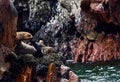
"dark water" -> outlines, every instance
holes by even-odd
[[[97,63],[91,64],[83,64],[73,65],[69,65],[73,70],[74,71],[80,76],[81,80],[81,82],[120,82],[120,61],[118,62],[104,63],[99,63],[95,64]]]

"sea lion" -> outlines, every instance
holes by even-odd
[[[54,48],[49,46],[44,46],[46,47],[42,47],[41,52],[42,50],[42,53],[46,54],[55,53],[55,49]]]
[[[35,54],[36,50],[33,46],[26,43],[21,40],[31,40],[33,37],[31,33],[27,32],[17,32],[16,35],[16,41],[15,52],[18,54]]]
[[[32,34],[28,32],[17,32],[16,35],[16,41],[29,40],[33,38]]]
[[[27,32],[17,32],[16,39],[16,48],[15,49],[16,53],[21,54],[34,54],[32,55],[39,54],[36,56],[38,56],[43,53],[44,54],[54,53],[55,51],[55,49],[53,47],[45,46],[44,42],[41,40],[39,42],[31,41],[29,41],[33,44],[31,45],[26,43],[21,40],[31,40],[33,37],[31,33]]]
[[[38,40],[40,41],[36,43],[43,48],[41,48],[42,53],[46,54],[55,53],[55,49],[53,47],[47,46],[45,45],[43,40]]]
[[[33,54],[34,55],[37,51],[33,46],[26,43],[22,41],[20,42],[16,45],[15,50],[16,54],[19,54],[17,55],[22,54]]]

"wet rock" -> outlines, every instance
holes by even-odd
[[[72,71],[70,71],[69,74],[69,82],[81,82],[79,76],[78,76]]]
[[[66,60],[66,64],[69,64],[74,63],[74,60]]]
[[[52,63],[49,65],[48,74],[47,72],[46,82],[55,82],[56,80],[57,71],[56,67],[54,63]]]
[[[62,65],[61,64],[60,71],[62,72],[60,72],[62,76],[61,80],[59,81],[62,82],[80,82],[80,80],[79,76],[78,76],[72,71],[71,70],[69,67]]]
[[[61,66],[61,70],[60,70],[62,75],[68,70],[70,70],[70,68],[66,66],[62,65]]]

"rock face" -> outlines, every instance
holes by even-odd
[[[30,32],[34,35],[34,39],[38,42],[40,38],[41,39],[49,46],[50,46],[54,47],[56,51],[60,56],[64,56],[64,59],[69,60],[74,59],[75,62],[87,62],[104,61],[115,60],[119,60],[119,49],[119,45],[118,47],[119,41],[119,34],[120,26],[119,17],[120,19],[119,13],[120,13],[119,9],[120,1],[118,0],[68,0],[56,0],[52,1],[44,0],[46,1],[40,0],[38,0],[34,1],[30,0],[28,5],[29,9],[29,19],[25,22],[23,23],[24,29],[22,30],[26,30]],[[111,43],[115,44],[113,45],[115,46],[110,46]],[[27,0],[26,1],[23,3],[27,3]],[[109,50],[106,46],[108,47],[109,45]],[[110,42],[109,44],[109,40],[110,38]]]
[[[98,23],[104,22],[108,24],[108,23],[112,23],[116,25],[120,26],[120,19],[119,21],[120,15],[119,16],[120,10],[119,11],[120,6],[120,1],[118,0],[82,0],[81,4],[82,12],[84,12],[84,14],[87,14],[86,17],[89,13],[90,16],[96,19]]]
[[[42,39],[46,44],[46,45],[54,47],[57,53],[62,56],[66,56],[64,58],[71,59],[73,58],[74,46],[75,48],[74,44],[76,43],[76,36],[79,36],[79,34],[76,30],[77,27],[75,27],[79,24],[80,20],[80,1],[78,0],[72,1],[74,0],[53,0],[56,2],[52,3],[54,2],[50,0],[49,1],[47,0],[43,1],[43,0],[36,1],[36,2],[32,0],[30,4],[30,9],[30,13],[32,13],[29,18],[31,19],[25,24],[25,29],[30,32],[34,35],[34,39],[37,41],[39,41],[39,39]],[[33,10],[31,10],[31,9],[35,9],[34,10],[37,8],[37,10],[33,13]],[[42,16],[42,13],[44,13],[45,16]],[[49,15],[49,13],[52,13],[52,15]],[[45,11],[41,12],[39,12],[43,10]],[[44,6],[42,6],[43,4]],[[45,6],[45,8],[43,7]],[[40,10],[39,8],[40,6]],[[33,3],[35,4],[32,4]],[[29,27],[26,27],[27,26]]]
[[[8,0],[0,0],[0,60],[1,58],[0,63],[0,79],[2,78],[3,74],[7,69],[8,71],[9,66],[10,65],[6,63],[5,60],[6,55],[8,55],[14,47],[14,43],[16,35],[16,27],[17,17],[17,13],[12,3]]]
[[[82,39],[78,39],[77,42],[78,43],[76,48],[75,53],[74,61],[77,62],[88,62],[105,61],[116,60],[120,60],[119,58],[120,54],[120,49],[119,45],[120,38],[119,40],[120,34],[120,17],[119,13],[120,13],[119,7],[120,9],[120,1],[118,0],[82,0],[81,3],[81,21],[80,25],[78,29],[79,31],[82,28],[84,32]],[[91,31],[94,32],[94,33],[90,33]],[[95,33],[96,31],[97,33],[96,35]]]
[[[119,42],[120,40],[117,36],[116,38],[116,35],[109,35],[105,36],[101,34],[99,34],[95,42],[88,41],[86,40],[82,40],[84,41],[80,40],[78,42],[78,46],[76,50],[75,57],[75,62],[92,62],[103,61],[118,60],[120,59],[120,49],[119,44],[120,46]]]
[[[74,59],[75,62],[87,62],[104,61],[115,60],[119,60],[119,46],[120,23],[119,18],[120,20],[120,14],[119,16],[120,11],[119,9],[120,5],[120,1],[118,0],[67,0],[53,0],[55,1],[47,0],[34,0],[36,1],[31,0],[27,0],[23,2],[19,1],[18,2],[22,4],[22,11],[24,11],[24,13],[22,13],[22,18],[24,18],[24,14],[29,12],[29,17],[25,18],[27,19],[21,19],[25,21],[23,22],[22,20],[22,27],[24,27],[25,28],[20,30],[23,30],[28,31],[34,35],[34,39],[38,42],[40,38],[41,39],[49,46],[51,46],[55,48],[56,52],[60,55],[64,56],[65,59],[69,60]],[[16,1],[15,3],[19,6],[20,6],[17,2],[17,0]],[[114,46],[110,47],[113,42]],[[26,8],[23,4],[27,4]],[[20,13],[20,10],[18,6],[18,10]],[[24,10],[27,8],[27,11]],[[29,3],[29,4],[26,3],[30,2]]]
[[[9,48],[13,48],[14,45],[14,41],[16,36],[16,28],[17,16],[17,12],[15,8],[12,3],[8,0],[1,0],[0,3],[0,43]]]

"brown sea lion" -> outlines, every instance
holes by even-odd
[[[26,43],[21,40],[31,40],[33,37],[31,33],[27,32],[17,32],[16,37],[16,41],[15,52],[18,54],[35,54],[36,50],[33,46]]]
[[[16,37],[16,41],[27,40],[29,40],[33,38],[32,34],[28,32],[17,32]]]

